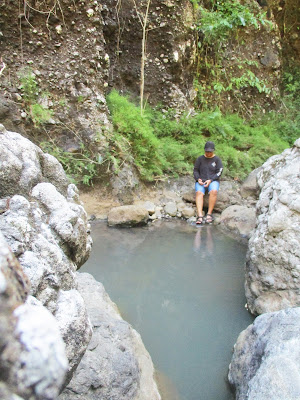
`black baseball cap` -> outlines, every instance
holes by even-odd
[[[205,145],[204,150],[208,152],[212,152],[216,149],[215,148],[214,142],[210,141],[207,141]]]

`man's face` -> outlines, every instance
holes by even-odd
[[[205,157],[210,158],[212,158],[214,156],[214,152],[209,151],[205,151]]]

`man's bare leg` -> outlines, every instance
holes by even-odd
[[[217,199],[217,195],[218,191],[216,190],[211,190],[209,194],[209,201],[208,214],[212,215],[215,204]]]
[[[201,191],[197,191],[196,194],[196,204],[197,212],[198,216],[202,216],[203,214],[203,199],[204,195]]]

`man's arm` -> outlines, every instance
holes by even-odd
[[[223,171],[223,165],[220,158],[217,158],[216,167],[216,172],[214,176],[212,177],[211,181],[218,180],[220,177]]]
[[[200,157],[198,157],[195,163],[193,173],[195,181],[198,181],[200,177]]]

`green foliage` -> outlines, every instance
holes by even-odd
[[[221,0],[217,1],[211,0],[211,8],[208,9],[199,4],[197,8],[200,16],[198,28],[204,36],[204,41],[209,44],[214,45],[218,42],[220,43],[227,39],[230,33],[239,27],[249,26],[253,26],[257,29],[259,29],[260,25],[270,25],[270,22],[266,19],[265,14],[261,14],[255,15],[253,11],[246,5],[242,4],[236,0]]]
[[[34,124],[36,126],[40,125],[49,121],[49,120],[52,116],[52,111],[43,107],[43,106],[37,103],[35,103],[29,106],[30,112],[31,117]]]
[[[271,89],[266,81],[259,78],[256,72],[258,65],[256,61],[250,60],[240,60],[236,59],[229,68],[225,65],[222,59],[224,55],[224,49],[229,47],[225,44],[229,39],[238,38],[242,28],[247,27],[258,30],[263,26],[267,28],[272,28],[272,24],[263,12],[249,2],[241,2],[238,0],[192,0],[194,7],[197,11],[197,19],[196,24],[198,32],[198,41],[197,70],[195,82],[195,89],[197,93],[195,100],[195,106],[204,110],[208,108],[208,104],[216,104],[221,107],[221,102],[224,97],[221,93],[230,92],[230,97],[235,97],[239,104],[240,92],[241,88],[255,88],[259,93],[270,94]]]
[[[232,77],[229,85],[226,89],[227,92],[233,88],[240,89],[246,87],[250,87],[255,88],[257,89],[259,93],[264,93],[268,94],[272,91],[271,90],[267,85],[267,83],[262,80],[259,79],[252,71],[248,70],[247,71],[243,73],[240,77]]]
[[[39,89],[34,74],[29,70],[20,77],[21,85],[23,93],[23,97],[25,101],[26,108],[31,117],[34,124],[36,126],[46,123],[52,116],[52,111],[44,107],[40,104],[38,102]]]
[[[108,106],[110,110],[115,130],[118,134],[124,136],[128,140],[135,163],[142,177],[146,180],[152,180],[156,177],[161,176],[163,172],[161,168],[162,162],[159,149],[159,141],[154,133],[148,118],[146,115],[140,113],[140,109],[128,100],[128,98],[120,96],[116,91],[112,91],[109,95],[107,99]]]
[[[38,87],[37,83],[35,79],[35,75],[30,71],[28,71],[22,75],[20,79],[23,92],[24,101],[31,104],[35,102],[38,96]]]
[[[276,111],[270,113],[261,119],[262,123],[272,127],[276,134],[286,141],[292,146],[295,140],[299,138],[300,126],[300,115],[299,111],[300,105],[300,67],[294,67],[286,70],[283,75],[282,96],[282,106],[280,112]]]
[[[197,157],[202,154],[205,142],[209,140],[215,141],[217,153],[222,159],[225,170],[225,176],[242,180],[255,168],[261,165],[272,155],[281,153],[285,148],[289,147],[289,143],[282,138],[282,134],[276,130],[276,126],[269,121],[260,124],[253,121],[249,124],[236,114],[223,115],[220,110],[200,112],[192,116],[184,115],[179,119],[175,119],[172,109],[165,113],[147,108],[141,117],[139,108],[130,102],[128,98],[122,97],[114,90],[108,97],[108,102],[114,125],[109,152],[117,169],[124,159],[132,162],[136,165],[143,179],[150,181],[161,177],[165,174],[175,176],[179,174],[192,173],[193,165]]]
[[[48,142],[42,142],[40,145],[43,151],[47,152],[57,158],[62,165],[66,173],[71,181],[77,184],[82,183],[86,185],[91,185],[93,179],[98,175],[98,169],[101,164],[101,159],[98,155],[94,156],[85,146],[82,142],[80,145],[80,152],[74,153],[66,152],[54,142],[46,141]]]

